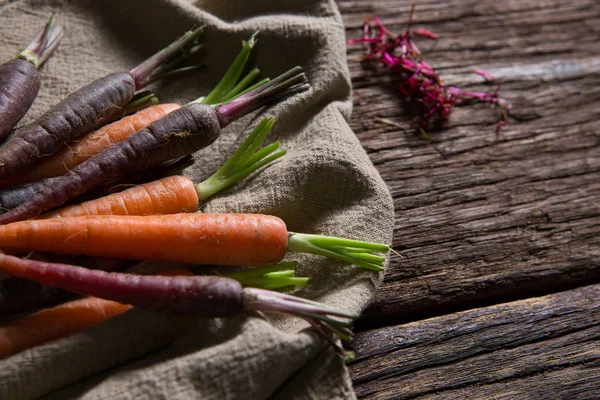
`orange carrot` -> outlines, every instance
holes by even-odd
[[[136,215],[169,214],[194,211],[198,208],[199,200],[194,183],[188,178],[184,176],[170,176],[97,199],[84,202],[80,204],[76,204],[42,215],[39,219],[60,218],[89,215]]]
[[[112,301],[94,297],[87,297],[65,303],[49,309],[42,310],[0,327],[0,359],[4,358],[35,346],[43,344],[76,333],[105,321],[132,308],[132,306]],[[172,269],[164,271],[159,274],[165,276],[190,276],[194,275],[191,271],[183,269]]]
[[[139,260],[156,260],[197,264],[229,265],[247,267],[274,264],[280,261],[288,251],[310,253],[326,256],[374,270],[382,270],[385,258],[371,253],[389,251],[388,245],[316,235],[288,233],[285,223],[277,217],[257,214],[173,214],[167,215],[133,216],[115,215],[85,216],[22,221],[0,226],[0,248],[11,252],[22,251],[38,251],[68,254],[80,254]]]
[[[24,172],[15,174],[0,181],[0,187],[8,187],[13,185],[33,182],[43,179],[63,175],[78,165],[109,147],[121,141],[172,111],[181,107],[176,104],[158,104],[145,109],[107,125],[85,136],[80,140],[69,142],[52,156],[40,159],[32,168]]]
[[[199,203],[282,156],[287,152],[283,151],[273,152],[279,148],[279,141],[260,149],[262,143],[274,124],[274,119],[265,118],[242,143],[239,148],[221,168],[206,180],[196,185],[188,178],[184,176],[173,176],[164,178],[97,199],[70,206],[43,215],[39,218],[59,218],[88,215],[137,215],[170,214],[195,211],[198,207]]]
[[[37,345],[75,333],[104,321],[113,316],[127,311],[131,306],[112,301],[92,297],[88,297],[63,304],[50,309],[43,310],[36,313],[0,327],[0,359],[4,358]]]

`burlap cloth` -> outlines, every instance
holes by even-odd
[[[52,59],[43,67],[41,92],[26,120],[30,120],[52,104],[93,79],[118,70],[130,68],[193,26],[205,24],[203,62],[208,68],[188,78],[152,87],[164,102],[186,102],[207,93],[239,51],[241,40],[260,30],[255,60],[265,76],[274,76],[295,65],[304,67],[313,89],[247,117],[225,129],[214,145],[195,154],[195,163],[182,171],[197,182],[209,176],[225,159],[264,115],[278,119],[268,141],[280,140],[288,155],[263,172],[256,174],[214,198],[202,207],[203,212],[256,212],[273,214],[285,219],[290,231],[325,234],[388,243],[392,242],[393,208],[389,192],[347,123],[351,108],[351,89],[346,60],[343,22],[333,1],[319,0],[226,0],[193,2],[184,0],[52,1],[19,0],[0,3],[0,61],[7,61],[42,27],[51,11],[57,11],[57,21],[65,27],[65,38]],[[58,398],[113,399],[188,399],[328,399],[355,398],[347,370],[338,356],[300,320],[248,314],[226,319],[204,319],[133,310],[77,335],[26,351],[0,362],[0,399]],[[299,260],[298,274],[311,277],[311,284],[290,293],[356,312],[364,308],[377,287],[382,275],[319,257],[293,254],[289,259]]]

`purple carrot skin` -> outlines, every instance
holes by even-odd
[[[0,216],[0,225],[36,217],[103,183],[136,173],[169,160],[190,154],[211,144],[220,134],[220,130],[236,119],[275,100],[280,100],[309,88],[306,77],[300,67],[295,67],[272,81],[268,82],[228,103],[213,108],[195,101],[170,113],[124,140],[82,163],[36,194],[31,200]]]
[[[7,136],[27,112],[38,94],[40,87],[40,80],[38,74],[38,70],[51,55],[58,46],[63,36],[63,30],[61,26],[55,24],[55,17],[53,13],[44,29],[31,41],[27,47],[12,60],[0,66],[0,140]]]
[[[56,177],[54,178],[49,178],[27,184],[21,185],[8,189],[0,190],[0,212],[10,210],[15,208],[32,198],[45,187],[50,185],[57,180],[61,178]]]
[[[196,40],[203,30],[199,29],[188,32],[164,49],[130,71],[114,73],[98,79],[75,92],[54,106],[35,121],[18,129],[13,136],[0,149],[0,178],[4,178],[27,167],[41,156],[50,155],[59,149],[66,141],[75,139],[115,119],[122,117],[126,106],[132,99],[136,91],[153,81],[170,72],[177,62],[197,49]]]
[[[94,296],[135,306],[160,311],[184,314],[193,314],[205,317],[223,317],[235,315],[245,311],[263,311],[292,315],[306,319],[321,332],[326,329],[345,339],[350,339],[349,323],[331,318],[331,316],[354,320],[356,315],[332,308],[325,305],[285,294],[263,289],[245,288],[237,281],[231,278],[212,276],[141,276],[121,273],[92,270],[70,265],[27,260],[7,255],[0,254],[0,269],[12,275],[81,294]]]
[[[9,274],[8,278],[0,280],[0,320],[10,318],[20,313],[26,313],[44,307],[56,305],[75,296],[73,293],[65,291],[56,287],[44,285],[34,281],[30,281],[12,277]],[[96,257],[68,256],[52,254],[38,254],[33,255],[37,261],[47,261],[64,263],[66,262],[78,265],[82,265],[86,268],[107,271],[120,271],[130,266],[135,262],[129,261]]]

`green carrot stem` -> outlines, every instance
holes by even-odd
[[[241,282],[247,279],[251,279],[269,274],[269,273],[289,270],[293,270],[297,267],[297,262],[293,261],[283,262],[278,264],[243,270],[241,271],[231,273],[225,276],[237,280]]]
[[[221,128],[225,127],[235,120],[247,114],[252,111],[271,103],[304,91],[310,88],[307,78],[301,67],[296,66],[265,84],[250,91],[229,102],[222,104],[215,108],[218,116]]]
[[[220,103],[211,106],[216,107],[220,105],[225,104],[251,91],[269,82],[270,82],[270,78],[264,78],[251,86],[245,89],[240,92],[230,96],[226,98]]]
[[[273,126],[275,119],[264,118],[243,142],[238,149],[223,165],[223,166],[210,177],[196,186],[196,190],[200,201],[202,201],[251,174],[251,173],[281,157],[285,154],[285,151],[281,151],[271,154],[279,148],[279,143],[274,143],[264,148],[257,151],[260,147]]]
[[[262,289],[273,290],[291,286],[306,286],[309,281],[309,277],[288,277],[284,278],[266,277],[267,276],[259,278],[244,281],[242,285],[246,287],[260,288]]]
[[[245,67],[251,52],[257,41],[256,38],[257,33],[254,33],[248,40],[242,42],[242,49],[223,77],[213,90],[205,97],[194,101],[191,103],[202,102],[209,105],[223,101],[232,90],[240,77]],[[245,81],[246,79],[241,80]]]
[[[284,262],[274,265],[249,269],[228,274],[225,276],[234,279],[241,283],[243,286],[247,286],[265,289],[276,289],[289,286],[305,286],[308,282],[309,278],[303,277],[294,277],[295,270],[297,263],[293,261],[289,262]]]
[[[237,94],[241,92],[260,74],[260,70],[256,67],[255,67],[243,78],[228,92],[221,97],[225,100],[223,101],[228,101],[228,99],[233,99]]]
[[[275,278],[282,277],[293,277],[295,272],[292,268],[291,270],[286,270],[270,272],[263,275],[263,276]]]
[[[345,239],[319,235],[301,234],[290,232],[288,236],[288,251],[314,254],[328,257],[349,263],[358,265],[364,268],[377,271],[383,270],[383,265],[385,257],[375,255],[371,253],[387,253],[389,246],[384,244]]]
[[[275,142],[257,151],[253,154],[249,153],[254,149],[249,150],[245,156],[240,160],[241,169],[245,169],[263,159],[272,153],[280,147],[280,142]],[[262,144],[263,138],[260,142],[256,144]]]
[[[125,114],[129,115],[151,106],[159,103],[159,99],[150,91],[143,91],[136,94],[132,99],[125,107]]]

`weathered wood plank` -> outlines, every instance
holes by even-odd
[[[394,257],[379,294],[357,327],[363,329],[408,321],[480,305],[547,293],[600,281],[600,84],[600,3],[594,0],[570,0],[500,2],[488,0],[419,0],[415,14],[415,26],[427,28],[440,35],[438,43],[418,42],[428,62],[439,70],[444,83],[474,90],[487,90],[482,78],[470,73],[472,67],[487,70],[504,82],[501,94],[514,104],[509,124],[498,137],[495,133],[496,112],[487,105],[458,106],[445,128],[430,131],[431,141],[425,140],[412,130],[390,76],[360,66],[361,46],[349,46],[348,56],[354,87],[355,109],[350,123],[392,192],[396,208],[396,231],[394,246],[403,257]],[[404,30],[411,1],[339,1],[349,38],[358,37],[365,15],[377,14],[394,31]],[[384,117],[406,127],[405,131],[376,121],[376,117]]]
[[[600,390],[600,285],[592,285],[565,292],[452,314],[417,322],[359,333],[353,342],[358,358],[350,367],[357,396],[375,399],[411,399],[420,398],[443,399],[470,398],[485,399],[596,399]]]

